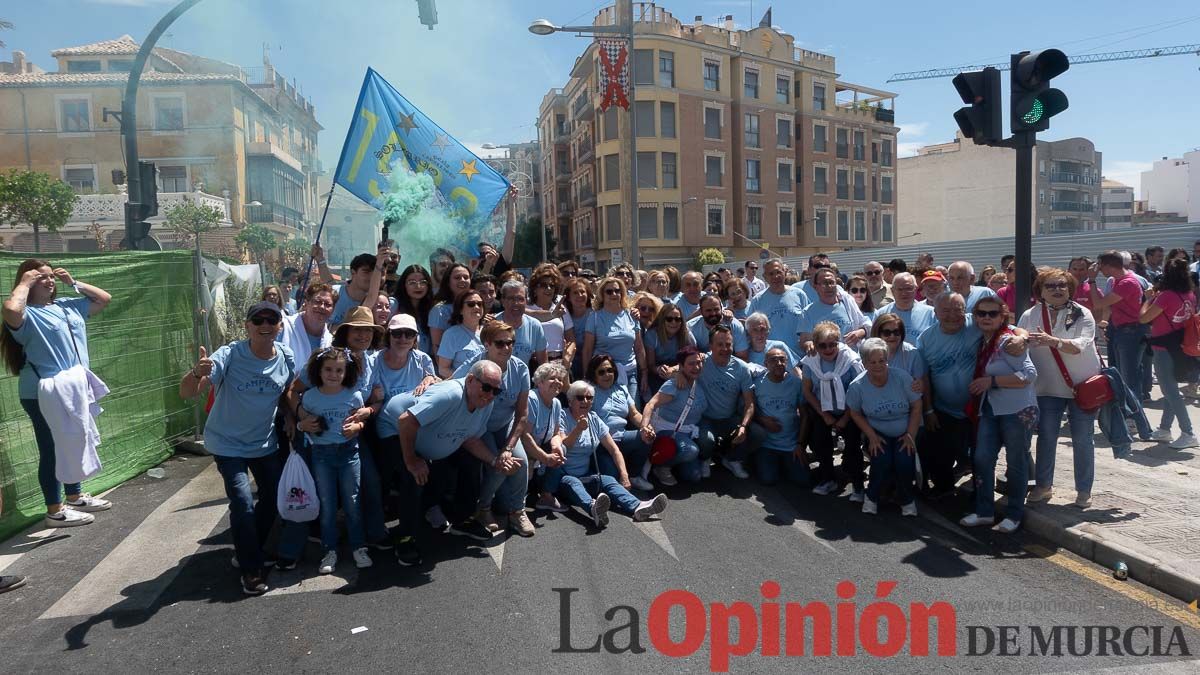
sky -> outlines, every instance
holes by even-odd
[[[175,22],[159,44],[249,67],[261,65],[264,47],[278,72],[296,82],[315,104],[318,121],[325,127],[319,138],[320,156],[329,170],[336,164],[366,67],[374,67],[416,106],[469,147],[534,140],[538,104],[549,88],[564,85],[571,65],[587,43],[573,34],[533,35],[526,29],[531,20],[544,17],[559,25],[588,23],[606,3],[587,0],[437,0],[438,23],[432,32],[418,22],[416,0],[203,0]],[[797,46],[834,55],[841,80],[895,92],[900,154],[909,154],[922,145],[952,140],[956,127],[951,115],[962,105],[948,78],[887,84],[892,72],[1006,61],[1012,52],[1058,46],[1069,55],[1200,43],[1200,5],[1183,0],[988,3],[911,0],[907,2],[860,0],[849,9],[845,3],[774,2],[773,23],[795,37]],[[1176,157],[1200,145],[1200,57],[1191,55],[1078,65],[1053,81],[1071,99],[1070,109],[1055,117],[1044,139],[1089,137],[1103,153],[1104,175],[1139,188],[1139,174],[1160,157]],[[35,64],[52,71],[51,50],[129,35],[140,41],[176,0],[41,0],[0,5],[0,18],[14,23],[14,29],[0,33],[0,59],[11,60],[11,50],[20,48]],[[699,14],[712,23],[731,13],[739,27],[756,26],[769,3],[759,0],[672,0],[659,4],[686,23]]]

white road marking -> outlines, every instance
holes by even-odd
[[[496,565],[498,572],[502,571],[502,568],[506,542],[508,538],[507,532],[500,532],[491,541],[482,543],[483,547]]]
[[[775,500],[784,507],[779,512],[780,517],[792,519],[792,527],[829,551],[840,555],[840,552],[827,541],[816,534],[816,527],[813,522],[802,519],[783,494],[776,491]],[[746,501],[767,510],[766,506],[757,496],[749,496]]]
[[[679,559],[661,521],[657,520],[638,522],[630,520],[634,527],[648,537],[669,555],[676,560]]]
[[[300,593],[323,591],[335,591],[357,582],[359,571],[354,567],[352,559],[340,560],[334,573],[325,575],[314,574],[314,568],[302,564],[292,571],[273,571],[269,576],[267,582],[271,588],[264,596],[277,596]]]

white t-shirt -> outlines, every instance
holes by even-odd
[[[549,321],[541,321],[546,344],[546,350],[549,352],[562,352],[564,348],[563,336],[564,332],[564,321],[562,317],[558,317]],[[531,303],[528,308],[533,311],[550,311],[550,308],[542,308]]]

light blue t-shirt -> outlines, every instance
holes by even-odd
[[[622,387],[615,384],[606,390],[594,384],[594,392],[595,396],[592,409],[600,414],[607,425],[610,432],[615,436],[624,432],[628,425],[628,416],[631,403],[628,392]]]
[[[748,362],[753,365],[765,366],[765,357],[766,353],[775,348],[781,348],[788,354],[788,369],[791,370],[800,361],[794,350],[786,344],[778,340],[768,339],[762,352],[755,352],[752,347],[749,351]]]
[[[695,313],[699,308],[699,300],[695,303],[690,302],[681,291],[670,301],[679,308],[685,321]],[[702,300],[703,295],[699,296]]]
[[[382,387],[385,402],[399,394],[409,392],[416,388],[425,377],[432,376],[436,374],[432,359],[421,350],[411,350],[406,365],[396,371],[386,365],[382,351],[377,358],[374,371],[377,383]]]
[[[513,355],[529,366],[533,353],[547,350],[543,327],[541,322],[527,315],[522,315],[522,325],[515,326],[513,351]],[[497,313],[494,318],[503,320],[503,313]]]
[[[860,360],[855,359],[841,377],[843,388],[846,389],[860,373],[864,372],[864,368]],[[811,381],[813,393],[820,399],[820,381],[816,374],[807,363],[803,363],[802,368],[804,378]],[[822,374],[833,372],[837,361],[827,361],[823,359],[819,359]],[[830,411],[836,415],[840,415],[844,410]]]
[[[14,330],[9,326],[15,341],[23,347],[26,361],[19,375],[18,390],[20,399],[38,399],[38,379],[53,377],[62,371],[81,363],[86,367],[90,367],[85,320],[90,316],[91,299],[85,297],[59,298],[44,306],[26,305],[24,319],[19,329]],[[69,325],[70,333],[63,329]]]
[[[332,445],[345,443],[347,439],[342,430],[345,419],[353,412],[364,406],[364,402],[361,393],[357,390],[345,388],[334,394],[324,394],[319,389],[313,388],[305,391],[301,397],[301,405],[308,413],[324,418],[325,430],[317,434],[307,433],[305,435],[311,445]]]
[[[889,366],[887,383],[881,387],[877,386],[870,381],[868,374],[864,372],[853,381],[847,391],[847,407],[864,415],[873,429],[883,436],[893,438],[901,437],[907,430],[910,411],[913,403],[921,399],[922,394],[912,391],[913,378],[902,370]]]
[[[897,308],[894,302],[883,306],[873,314],[874,318],[890,313],[895,314],[900,317],[904,324],[905,330],[905,342],[915,347],[921,334],[927,329],[937,323],[934,309],[924,302],[914,302],[912,309],[904,310]]]
[[[460,448],[464,440],[482,437],[494,404],[490,403],[473,411],[468,410],[468,402],[465,390],[465,380],[448,380],[432,386],[407,409],[418,421],[421,426],[416,435],[415,452],[424,459],[435,460],[448,457]],[[402,401],[412,394],[403,394],[393,399]]]
[[[355,390],[360,392],[364,402],[369,401],[374,387],[380,384],[376,367],[377,351],[367,351],[360,357],[351,357],[357,360],[359,371],[355,386]],[[297,379],[308,389],[315,388],[310,380],[307,366],[299,369]]]
[[[327,323],[332,330],[342,323],[346,314],[355,307],[362,305],[362,301],[355,301],[346,290],[346,286],[343,284],[334,286],[333,289],[337,294],[338,298],[333,310]],[[397,300],[393,297],[389,297],[390,313],[393,316],[397,310]]]
[[[454,310],[451,303],[440,302],[431,309],[428,319],[428,327],[431,329],[447,330],[450,326],[449,321]]]
[[[703,391],[707,402],[707,410],[704,416],[714,419],[727,419],[739,415],[743,409],[742,395],[746,392],[751,392],[753,385],[753,377],[748,363],[732,355],[725,366],[719,366],[711,355],[705,361],[698,379],[700,387]]]
[[[705,322],[703,316],[698,316],[688,321],[688,329],[698,349],[702,351],[709,351],[709,331],[711,327]],[[744,327],[740,322],[735,320],[729,326],[733,339],[733,348],[736,353],[749,350],[749,341]]]
[[[472,356],[483,351],[485,347],[476,333],[462,324],[457,324],[447,329],[443,334],[437,356],[451,361],[452,368],[456,369]]]
[[[889,362],[889,366],[904,371],[915,380],[925,376],[928,370],[925,362],[919,350],[914,346],[904,341],[896,354],[892,356]]]
[[[406,411],[410,409],[417,399],[410,391],[389,398],[376,417],[376,432],[380,439],[399,435],[398,425],[399,417]]]
[[[835,323],[839,328],[842,336],[861,327],[861,318],[854,317],[846,305],[838,301],[831,305],[818,301],[807,305],[798,323],[798,333],[802,334],[806,333],[811,334],[817,324],[827,321]]]
[[[924,332],[918,342],[918,348],[928,370],[935,410],[959,419],[965,418],[964,408],[969,398],[968,386],[973,376],[976,358],[982,335],[974,325],[966,325],[955,334],[946,334],[937,325]]]
[[[561,402],[556,398],[551,399],[550,405],[544,403],[535,390],[528,398],[528,431],[538,445],[544,451],[549,452],[550,448],[549,443],[551,438],[560,431],[560,418],[562,410]]]
[[[785,452],[792,452],[798,443],[799,431],[799,419],[797,411],[804,403],[802,382],[789,368],[781,382],[773,382],[765,373],[756,379],[754,389],[756,411],[776,419],[782,427],[780,432],[768,432],[762,444],[764,448]]]
[[[724,309],[731,311],[733,314],[734,318],[744,322],[751,312],[748,302],[742,309],[732,308],[727,301],[724,305]]]
[[[617,314],[602,309],[592,312],[589,317],[586,332],[595,336],[593,354],[609,354],[615,362],[627,367],[636,365],[635,338],[638,325],[628,310],[624,310]]]
[[[676,355],[683,346],[680,342],[680,332],[664,341],[660,340],[656,329],[650,329],[643,334],[643,345],[646,352],[654,354],[656,365],[674,364]]]
[[[211,357],[213,369],[209,377],[215,392],[214,402],[205,425],[204,434],[207,449],[214,455],[245,458],[258,458],[272,454],[277,448],[274,420],[280,404],[280,397],[293,380],[296,368],[292,351],[285,345],[274,343],[275,355],[269,359],[260,359],[251,352],[247,340],[220,347]]]
[[[507,367],[502,374],[501,383],[503,394],[494,398],[491,414],[486,429],[490,432],[505,430],[511,425],[514,419],[517,403],[521,394],[530,391],[530,379],[528,367],[515,356],[511,356]],[[473,364],[485,357],[484,351],[474,354],[456,369],[454,377],[458,379],[465,378]]]
[[[589,412],[587,428],[581,432],[575,442],[565,448],[566,458],[564,468],[567,474],[574,476],[588,475],[593,454],[602,450],[598,447],[603,438],[610,435],[609,430],[594,410]],[[565,433],[571,433],[576,426],[576,422],[567,409],[560,412],[560,424]]]
[[[750,313],[760,312],[767,316],[770,323],[769,339],[783,342],[790,346],[797,344],[798,325],[804,309],[810,302],[804,294],[789,286],[782,294],[776,294],[769,287],[750,301],[749,309]]]
[[[655,412],[660,420],[673,426],[677,422],[686,404],[689,394],[689,390],[680,391],[675,384],[675,378],[670,378],[662,385],[659,392],[673,397],[671,401],[656,408]],[[695,387],[695,398],[686,418],[681,426],[697,425],[707,408],[707,401],[703,388],[697,383]]]
[[[990,287],[984,286],[972,286],[967,297],[965,298],[966,304],[966,312],[969,316],[972,313],[975,306],[979,301],[985,298],[998,298],[995,292]]]

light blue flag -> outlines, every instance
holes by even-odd
[[[476,245],[491,219],[492,212],[508,192],[510,184],[503,176],[451,136],[414,106],[373,69],[368,67],[353,119],[338,165],[335,182],[366,202],[379,208],[388,189],[388,178],[393,164],[402,157],[412,171],[430,173],[440,198],[453,218],[462,224],[455,240],[444,244],[475,254]]]

